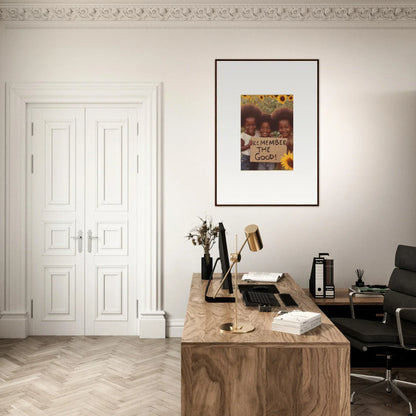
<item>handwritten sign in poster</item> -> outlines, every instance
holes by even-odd
[[[278,138],[267,137],[263,137],[259,138],[256,137],[252,139],[252,144],[250,148],[250,162],[264,162],[279,163],[280,160],[287,151],[286,139]]]

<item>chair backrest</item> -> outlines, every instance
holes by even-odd
[[[412,307],[416,308],[416,247],[399,245],[396,251],[395,262],[395,266],[396,266],[391,275],[388,286],[391,290],[386,293],[384,300],[384,311],[388,313],[388,318],[395,320],[395,310],[399,307]],[[403,311],[401,316],[404,319],[412,322],[416,322],[416,312],[407,312]]]

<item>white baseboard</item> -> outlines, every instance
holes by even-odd
[[[175,337],[182,338],[184,326],[184,319],[171,319],[168,321],[167,328],[167,337],[172,338],[170,337]]]
[[[184,325],[184,319],[171,319],[166,323],[164,312],[152,312],[142,313],[140,317],[140,338],[162,338],[169,337],[181,338],[183,333]],[[28,335],[28,321],[27,314],[8,313],[3,312],[0,317],[0,338],[26,338]]]
[[[0,317],[0,338],[26,338],[28,334],[28,319],[26,313],[21,313],[1,312]]]
[[[147,311],[140,314],[140,338],[166,338],[166,326],[165,311]]]

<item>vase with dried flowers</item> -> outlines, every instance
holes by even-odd
[[[203,218],[199,217],[201,224],[195,227],[190,231],[186,237],[187,239],[192,241],[193,245],[197,246],[198,245],[202,246],[204,251],[204,255],[201,259],[201,278],[205,280],[209,279],[212,272],[212,268],[213,260],[210,255],[210,251],[214,244],[218,236],[218,226],[214,226],[212,222],[212,218],[208,217]]]

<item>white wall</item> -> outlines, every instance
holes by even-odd
[[[183,236],[198,222],[197,217],[208,213],[217,221],[223,221],[227,229],[230,246],[236,232],[242,240],[245,224],[258,223],[264,240],[264,250],[258,253],[245,252],[239,269],[289,272],[300,285],[306,287],[312,259],[319,251],[329,251],[335,260],[335,280],[338,287],[348,287],[354,280],[354,270],[358,267],[365,269],[364,279],[370,283],[386,283],[393,265],[395,249],[398,243],[416,245],[416,162],[416,28],[393,28],[374,25],[370,28],[319,26],[315,25],[269,28],[260,23],[247,27],[215,24],[202,29],[192,25],[157,27],[152,26],[107,28],[62,25],[46,27],[31,25],[9,26],[3,33],[5,50],[1,57],[3,68],[1,86],[6,82],[136,82],[163,81],[163,256],[164,307],[170,319],[184,319],[192,271],[199,271],[202,250],[193,247]],[[214,207],[214,62],[215,58],[318,58],[320,62],[320,207]]]

